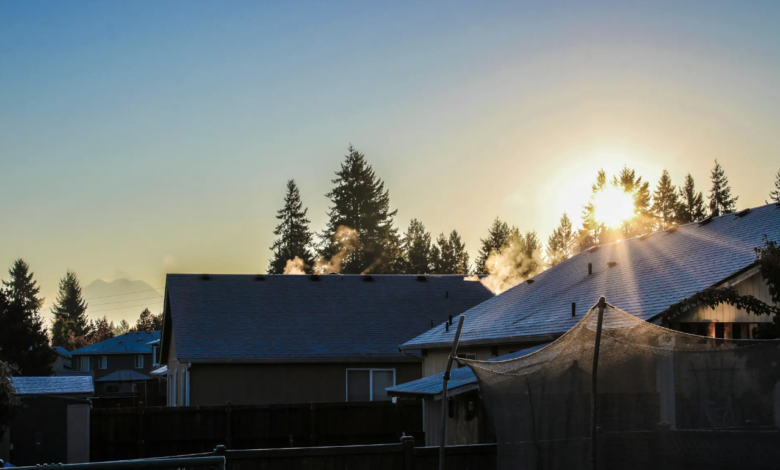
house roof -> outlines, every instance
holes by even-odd
[[[216,275],[168,274],[166,282],[165,334],[163,341],[163,358],[167,357],[166,347],[171,323],[174,334],[177,359],[193,362],[203,361],[224,362],[300,362],[304,361],[417,360],[399,353],[398,345],[438,324],[491,297],[491,293],[478,282],[465,281],[462,275],[433,276],[397,275],[318,275]]]
[[[152,332],[131,332],[102,341],[71,352],[71,356],[82,355],[103,355],[126,354],[145,354],[152,353],[147,343],[160,338],[160,331],[154,331]]]
[[[94,388],[92,376],[62,376],[28,377],[24,376],[22,377],[12,377],[12,382],[17,395],[51,395],[88,394],[94,393]]]
[[[443,377],[444,373],[440,373],[395,386],[386,389],[391,396],[432,396],[442,393],[443,387]],[[452,370],[448,384],[447,390],[450,391],[466,386],[479,383],[477,378],[470,367],[463,367]],[[500,361],[518,358],[528,355],[541,349],[550,343],[544,343],[539,345],[527,348],[502,356],[490,359],[489,361]]]
[[[151,371],[150,374],[152,376],[166,377],[168,372],[168,368],[167,365],[163,365],[163,366]]]
[[[64,348],[60,346],[53,346],[55,347],[51,347],[52,351],[59,355],[67,358],[71,358],[71,353]]]
[[[133,370],[117,370],[113,372],[94,381],[99,382],[111,382],[134,381],[139,381],[150,380],[151,377]]]
[[[460,342],[464,345],[512,343],[550,339],[567,331],[604,295],[611,304],[644,320],[652,320],[677,303],[706,288],[716,285],[750,268],[755,262],[754,248],[763,245],[765,235],[771,240],[780,241],[780,204],[770,204],[745,211],[712,218],[708,223],[691,223],[672,230],[655,232],[648,235],[591,248],[534,277],[534,283],[523,283],[465,312],[466,317]],[[403,350],[448,347],[454,338],[453,328],[448,332],[442,327],[436,327],[402,345]],[[572,303],[576,303],[577,316],[571,317]],[[592,264],[593,273],[588,276],[588,264]]]

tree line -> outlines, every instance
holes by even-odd
[[[488,229],[487,237],[480,240],[479,255],[472,266],[465,244],[457,230],[440,234],[434,239],[421,220],[413,219],[406,230],[401,234],[393,223],[398,210],[391,210],[389,191],[366,160],[365,155],[350,145],[345,159],[332,182],[334,186],[326,195],[330,202],[326,227],[319,233],[313,232],[295,180],[288,180],[283,206],[277,213],[278,224],[273,232],[276,237],[271,248],[273,254],[267,270],[270,274],[331,272],[318,268],[338,255],[340,272],[346,274],[376,273],[397,274],[491,274],[493,268],[501,264],[500,255],[509,248],[517,255],[512,258],[520,271],[531,275],[546,267],[554,266],[588,247],[634,236],[736,211],[738,197],[733,195],[723,167],[716,161],[710,175],[711,184],[708,199],[697,189],[692,174],[687,174],[681,187],[674,185],[668,171],[664,170],[655,188],[651,190],[650,183],[626,166],[610,180],[604,170],[598,171],[590,197],[583,206],[580,228],[576,230],[568,214],[563,214],[558,225],[544,244],[533,230],[522,234],[517,228],[497,218]],[[617,228],[608,227],[597,219],[593,197],[610,186],[632,196],[634,216]],[[769,195],[772,201],[780,202],[780,171],[777,172],[774,190]],[[338,237],[340,227],[347,227],[356,232],[356,239]]]

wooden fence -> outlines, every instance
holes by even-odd
[[[210,451],[220,444],[229,449],[256,449],[325,446],[338,446],[395,443],[404,435],[417,437],[418,446],[424,443],[421,404],[414,402],[372,402],[292,405],[230,406],[122,408],[116,409],[93,409],[91,415],[91,462],[201,453]]]

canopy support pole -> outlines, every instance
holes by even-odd
[[[591,449],[591,464],[593,470],[597,470],[597,441],[596,402],[598,383],[597,376],[599,356],[603,322],[603,316],[606,305],[606,298],[601,296],[597,305],[598,309],[598,317],[594,349],[592,369],[591,408],[591,429],[590,433]]]
[[[447,437],[448,399],[448,382],[450,377],[450,373],[453,361],[456,354],[461,333],[465,318],[465,315],[460,315],[458,326],[452,346],[451,352],[443,378],[442,400],[441,417],[441,441],[439,451],[439,470],[445,470],[445,450]]]

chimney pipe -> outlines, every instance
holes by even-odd
[[[445,322],[445,332],[448,332],[449,330],[449,322]]]
[[[453,319],[452,320],[452,315],[449,315],[449,325],[452,325]]]
[[[576,316],[576,303],[574,302],[572,302],[571,307],[571,316],[574,317]]]
[[[591,275],[592,273],[592,263],[588,263],[588,275]]]

